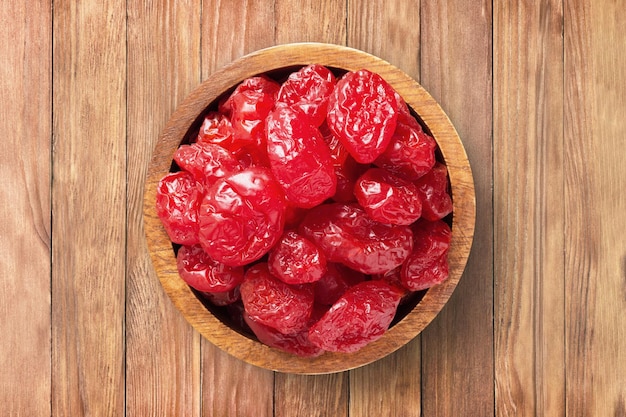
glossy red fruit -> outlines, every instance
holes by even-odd
[[[238,149],[241,144],[237,145],[234,135],[233,128],[229,118],[225,115],[217,112],[209,112],[205,117],[199,130],[196,142],[201,143],[210,143],[218,145],[230,150]]]
[[[192,174],[196,180],[208,187],[213,184],[216,180],[234,172],[241,170],[241,166],[231,153],[224,148],[215,144],[203,142],[186,145],[181,145],[174,154],[174,159],[180,168]]]
[[[370,218],[382,223],[401,225],[410,225],[420,217],[422,209],[422,204],[415,185],[383,169],[377,168],[371,168],[358,178],[355,185],[354,192],[356,199],[366,212]]]
[[[400,304],[406,302],[412,292],[410,291],[403,285],[401,275],[402,265],[382,274],[377,274],[372,276],[372,280],[381,280],[386,282],[397,289],[402,295],[401,299]]]
[[[320,131],[325,141],[329,148],[337,180],[337,184],[336,191],[332,198],[335,202],[351,202],[356,201],[354,194],[354,186],[358,177],[368,169],[368,165],[358,164],[355,160],[349,153],[338,138],[330,130],[325,121],[320,127]]]
[[[310,124],[307,118],[300,112],[285,105],[278,105],[268,116],[266,121],[267,137],[267,152],[272,172],[284,191],[289,202],[295,206],[309,208],[318,205],[335,193],[337,180],[332,163],[329,150],[317,128]]]
[[[266,263],[259,263],[250,267],[246,272],[240,288],[241,296],[246,313],[254,320],[265,325],[273,328],[284,334],[291,334],[299,332],[308,327],[309,321],[313,307],[314,297],[312,288],[308,286],[292,286],[278,279],[271,274]]]
[[[244,318],[248,326],[260,341],[268,346],[302,357],[316,357],[324,353],[324,350],[311,343],[308,337],[308,328],[292,334],[284,334],[273,328],[256,321],[246,314],[244,314]]]
[[[326,351],[351,353],[380,338],[388,328],[396,313],[401,294],[397,289],[383,281],[377,280],[375,281],[364,281],[348,289],[331,307],[319,321],[312,326],[309,331],[309,340],[315,345]]]
[[[327,271],[320,280],[315,283],[315,303],[323,305],[331,305],[344,294],[346,290],[356,284],[365,280],[365,275],[359,272],[340,264],[334,263],[327,263]]]
[[[202,187],[199,187],[195,179],[190,173],[183,171],[168,174],[161,179],[157,188],[156,199],[156,207],[157,213],[171,241],[175,243],[186,245],[192,245],[198,243],[198,210],[202,196]]]
[[[431,170],[436,161],[435,155],[436,143],[434,139],[423,131],[421,126],[417,125],[417,127],[399,122],[387,148],[374,162],[374,164],[410,181],[415,181]]]
[[[197,290],[203,292],[222,292],[231,290],[241,283],[244,274],[243,267],[235,267],[227,266],[214,260],[202,249],[200,245],[196,244],[191,246],[185,245],[181,246],[177,254],[177,268],[180,276],[188,285]]]
[[[204,250],[214,259],[225,264],[233,266],[245,265],[260,258],[267,253],[280,237],[283,231],[285,211],[285,204],[282,192],[269,171],[259,167],[252,167],[220,179],[208,190],[199,208],[199,240]]]
[[[304,114],[314,126],[320,126],[326,117],[328,102],[329,97],[335,85],[336,81],[335,77],[329,69],[323,66],[316,64],[312,64],[290,74],[288,78],[281,86],[278,96],[277,101],[296,108]]]
[[[448,191],[448,185],[447,170],[446,166],[440,163],[436,163],[436,165],[426,174],[417,180],[416,184],[422,203],[422,217],[428,220],[433,221],[438,220],[443,218],[452,212],[453,208],[452,200]]]
[[[276,277],[289,284],[303,284],[318,281],[326,272],[326,260],[324,255],[318,247],[312,242],[294,231],[287,231],[269,253],[268,262],[270,272]]]
[[[414,250],[402,266],[401,275],[402,286],[412,291],[417,291],[429,288],[446,280],[449,272],[447,258],[451,240],[451,231],[448,225],[442,220],[430,221],[421,219],[412,226],[414,237]]]
[[[231,305],[235,303],[241,299],[239,286],[237,286],[229,291],[221,292],[203,292],[202,296],[209,301],[213,305],[222,307]]]
[[[368,217],[364,210],[356,204],[333,203],[321,205],[311,209],[300,225],[299,232],[315,243],[324,253],[328,261],[341,263],[358,271],[367,274],[383,273],[400,265],[411,252],[413,245],[412,233],[409,227],[384,224],[375,221]]]
[[[396,99],[394,89],[379,75],[364,69],[359,71],[346,73],[337,83],[329,100],[327,116],[327,122],[330,129],[340,140],[357,162],[362,163],[371,163],[385,150],[396,128],[398,113],[398,103]]]
[[[419,123],[412,114],[408,106],[405,101],[399,93],[394,92],[394,96],[396,100],[398,108],[398,116],[397,123],[400,124],[400,123],[408,125],[419,130],[423,130],[422,129]]]
[[[250,77],[239,84],[233,92],[219,107],[220,112],[230,118],[232,125],[236,141],[241,141],[259,145],[260,147],[264,142],[264,122],[266,117],[273,107],[275,103],[278,92],[280,88],[280,84],[266,76],[262,76]]]

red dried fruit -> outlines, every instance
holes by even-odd
[[[448,192],[448,185],[447,170],[446,166],[440,163],[436,163],[436,165],[426,174],[417,180],[416,184],[422,203],[422,217],[428,220],[433,221],[441,219],[453,211],[453,206],[451,198]]]
[[[203,292],[202,296],[209,301],[213,305],[222,307],[225,306],[229,306],[235,303],[241,299],[240,294],[240,288],[241,287],[237,286],[229,291],[221,292]]]
[[[383,169],[377,168],[371,168],[358,178],[355,185],[354,192],[356,199],[366,212],[370,218],[379,222],[400,225],[410,225],[420,217],[422,209],[422,204],[415,185]]]
[[[419,130],[422,130],[421,126],[411,113],[409,108],[404,99],[396,92],[394,92],[394,96],[396,100],[398,108],[398,116],[397,123],[400,124],[400,123],[408,125]]]
[[[308,327],[309,321],[313,307],[314,298],[312,287],[304,285],[298,286],[289,285],[273,276],[270,272],[266,263],[259,263],[250,267],[246,272],[240,288],[241,296],[246,313],[254,320],[275,329],[284,334],[291,334],[296,333]]]
[[[235,141],[233,128],[229,118],[225,115],[217,112],[209,112],[205,117],[199,130],[196,142],[201,143],[210,143],[222,146],[227,149],[232,150],[239,148]]]
[[[157,213],[171,241],[175,243],[186,245],[192,245],[198,243],[198,210],[202,196],[201,187],[198,187],[195,179],[190,173],[183,171],[168,174],[161,179],[158,186],[156,194],[156,207]]]
[[[190,286],[195,289],[202,292],[222,292],[231,290],[242,282],[244,274],[243,267],[235,267],[227,266],[214,260],[203,250],[201,246],[196,244],[191,246],[183,245],[179,250],[177,256],[177,266],[179,274],[184,281]]]
[[[371,163],[385,150],[396,128],[398,112],[398,105],[393,88],[380,76],[367,70],[346,73],[337,83],[329,100],[327,116],[328,127],[339,139],[358,163]]]
[[[372,280],[381,280],[386,282],[394,287],[402,294],[402,298],[400,302],[400,305],[407,301],[412,293],[403,285],[401,275],[402,265],[382,274],[377,274],[372,276]]]
[[[229,151],[218,145],[204,142],[187,145],[181,145],[174,155],[174,159],[180,168],[192,174],[197,181],[207,186],[212,185],[216,180],[225,176],[233,172],[239,171],[242,167]]]
[[[312,64],[290,74],[288,78],[282,85],[278,94],[277,101],[296,108],[307,116],[311,124],[315,126],[320,126],[325,119],[328,105],[328,99],[336,83],[335,77],[329,69],[323,66],[316,64]]]
[[[383,281],[377,280],[375,281],[364,281],[348,289],[332,306],[319,321],[312,326],[309,331],[309,340],[315,345],[326,351],[351,353],[380,338],[388,328],[395,315],[402,294],[397,289]]]
[[[414,237],[414,250],[402,266],[401,275],[401,280],[404,287],[412,291],[417,291],[429,288],[444,281],[448,276],[448,267],[447,256],[451,240],[451,231],[448,225],[442,220],[430,221],[421,219],[412,226]]]
[[[298,111],[285,105],[278,105],[268,116],[266,121],[267,137],[267,152],[272,172],[284,191],[289,202],[295,206],[308,208],[320,204],[335,193],[337,179],[333,168],[329,151],[318,129],[310,124],[306,117]]]
[[[386,150],[374,161],[374,164],[410,181],[415,181],[432,169],[436,161],[435,156],[436,143],[434,139],[423,131],[420,125],[415,122],[415,126],[404,123],[399,120],[395,131]]]
[[[282,237],[269,253],[268,262],[270,272],[276,277],[289,284],[302,284],[314,282],[320,279],[326,272],[326,260],[324,255],[316,245],[309,240],[294,231],[289,231],[284,233]]]
[[[324,253],[328,261],[341,263],[365,274],[372,274],[383,273],[400,265],[411,252],[413,245],[412,233],[409,227],[405,226],[390,225],[377,222],[368,217],[362,208],[355,204],[332,203],[321,205],[311,209],[300,225],[299,229],[300,233],[315,243]]]
[[[311,343],[308,337],[308,328],[292,334],[284,334],[273,328],[256,321],[246,314],[243,315],[247,325],[261,342],[271,347],[302,357],[316,357],[324,353],[324,350]]]
[[[327,263],[327,272],[315,284],[315,303],[323,305],[332,305],[340,297],[344,294],[346,290],[356,284],[365,280],[365,275],[359,272],[340,264],[334,263]]]
[[[234,266],[243,265],[259,259],[266,253],[282,235],[285,215],[285,203],[281,190],[267,169],[256,167],[251,167],[218,180],[212,187],[208,189],[199,209],[199,240],[204,250],[214,259],[225,264]]]
[[[220,104],[219,110],[223,114],[230,117],[236,141],[242,141],[262,146],[264,142],[264,122],[266,117],[273,107],[275,103],[278,92],[280,88],[280,84],[266,76],[262,75],[261,76],[251,77],[239,84],[233,92],[224,102]]]

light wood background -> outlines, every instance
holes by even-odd
[[[245,1],[26,0],[0,2],[0,175],[0,414],[10,416],[395,416],[626,416],[626,62],[626,3],[620,0],[445,0],[431,1],[303,0]],[[477,229],[467,270],[449,303],[431,325],[409,345],[384,360],[350,372],[323,376],[295,376],[265,371],[233,359],[201,338],[172,306],[153,273],[143,237],[141,207],[145,172],[155,139],[179,101],[213,71],[245,53],[270,45],[300,41],[320,41],[351,46],[382,57],[412,75],[438,100],[460,133],[473,167],[477,196]]]

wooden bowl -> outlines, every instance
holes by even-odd
[[[276,46],[254,52],[235,61],[214,73],[184,100],[175,111],[160,136],[150,163],[145,184],[144,207],[144,223],[148,247],[158,278],[169,297],[191,325],[208,340],[226,352],[250,364],[275,371],[303,374],[318,374],[344,371],[368,364],[393,352],[409,342],[429,324],[448,300],[460,279],[469,254],[474,232],[475,214],[474,186],[469,163],[458,134],[446,115],[430,94],[409,76],[389,63],[361,51],[337,45],[309,43]],[[160,179],[171,170],[173,155],[178,147],[199,125],[204,112],[222,96],[246,78],[263,73],[287,72],[312,63],[316,63],[339,70],[351,71],[366,68],[382,76],[402,96],[437,142],[443,160],[448,168],[453,204],[451,245],[449,252],[449,278],[443,283],[425,291],[420,301],[395,322],[382,338],[351,354],[327,353],[315,358],[298,357],[269,347],[229,325],[213,313],[178,275],[173,247],[157,215],[155,205],[156,189]]]

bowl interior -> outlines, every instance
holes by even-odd
[[[144,197],[144,224],[147,243],[156,273],[166,293],[190,324],[207,339],[226,352],[253,365],[276,371],[305,374],[316,374],[344,371],[368,364],[393,352],[411,340],[424,329],[444,306],[462,275],[469,253],[474,231],[475,206],[474,187],[469,163],[459,136],[440,106],[416,81],[394,66],[372,55],[351,48],[326,44],[307,43],[275,46],[246,55],[214,73],[186,98],[175,111],[159,137],[147,174]],[[452,230],[452,239],[448,256],[449,277],[444,283],[415,294],[412,300],[398,314],[392,325],[382,338],[351,354],[333,353],[328,352],[316,358],[304,358],[279,351],[262,344],[229,320],[223,309],[210,306],[178,276],[175,256],[176,246],[171,243],[156,213],[156,188],[161,178],[173,168],[173,155],[181,143],[189,142],[198,130],[206,111],[217,105],[220,99],[231,92],[242,80],[255,75],[266,74],[279,81],[298,68],[313,63],[327,66],[337,75],[350,71],[366,68],[381,75],[402,96],[424,127],[436,140],[440,152],[438,157],[447,165],[453,203],[453,213],[448,220]]]

